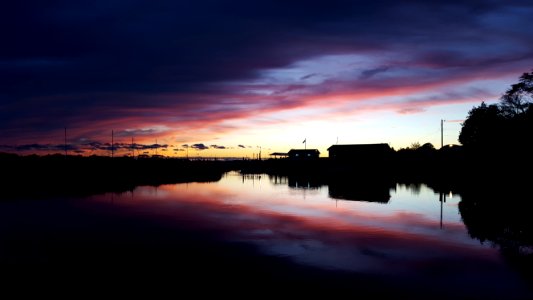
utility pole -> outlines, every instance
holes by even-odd
[[[64,142],[65,158],[66,158],[68,154],[67,145],[67,130],[65,126],[64,131]]]
[[[111,156],[113,159],[114,155],[114,132],[112,129],[112,136],[111,151]]]
[[[441,149],[443,146],[443,124],[444,120],[442,118],[441,120]]]
[[[132,158],[135,158],[134,147],[134,138],[132,135],[131,146],[132,154]]]

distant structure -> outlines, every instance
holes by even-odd
[[[275,158],[285,158],[289,156],[289,154],[288,153],[278,152],[273,152],[275,153],[270,153],[269,155]]]
[[[335,161],[348,162],[362,162],[366,163],[377,162],[383,162],[389,159],[393,151],[387,143],[382,143],[378,144],[355,144],[333,145],[328,148],[329,158]]]
[[[298,160],[307,160],[318,159],[320,154],[320,152],[316,149],[291,149],[288,153],[288,155],[289,159]]]

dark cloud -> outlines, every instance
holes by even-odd
[[[132,143],[134,144],[128,143],[113,143],[113,149],[118,150],[122,149],[127,150],[135,149],[136,150],[157,149],[164,148],[168,148],[168,144],[146,144]],[[91,143],[80,144],[80,147],[86,147],[92,150],[112,150],[111,143],[89,142]]]
[[[210,145],[211,148],[216,149],[228,149],[224,146],[218,145]]]
[[[314,73],[310,74],[309,74],[301,77],[300,80],[304,80],[314,77],[319,75],[315,73]]]
[[[389,68],[388,66],[384,66],[380,67],[362,71],[361,74],[360,78],[363,79],[367,79],[374,76],[374,75],[385,72],[390,69]]]
[[[148,129],[128,129],[116,132],[115,135],[117,137],[123,137],[142,136],[148,136],[152,135],[156,133],[160,133],[166,131],[165,129],[159,129],[150,128]]]
[[[168,148],[168,145],[166,144],[153,144],[149,145],[139,145],[140,149],[155,149],[164,148]]]
[[[33,144],[26,144],[14,146],[8,145],[0,145],[0,149],[8,151],[18,151],[22,152],[27,151],[45,151],[49,152],[56,151],[60,151],[62,152],[66,150],[69,151],[81,151],[80,147],[76,145],[72,145],[56,144],[39,144],[35,143]]]
[[[14,146],[10,145],[0,145],[1,150],[13,152],[24,152],[28,151],[43,152],[62,152],[66,150],[69,152],[80,153],[84,153],[92,151],[109,151],[113,150],[117,151],[121,150],[125,150],[129,151],[133,149],[138,150],[161,149],[165,152],[169,145],[163,144],[162,145],[156,144],[140,144],[136,143],[132,145],[128,143],[114,143],[113,146],[109,143],[104,143],[93,141],[89,142],[72,144],[73,143],[68,143],[65,147],[65,144],[40,144],[36,143],[32,144],[26,144]]]
[[[199,144],[194,144],[190,147],[197,150],[205,150],[210,148],[202,143],[197,143]]]
[[[246,146],[239,144],[238,147],[241,148],[246,148]]]

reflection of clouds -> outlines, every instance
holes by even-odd
[[[450,291],[455,294],[483,292],[491,296],[495,289],[487,286],[486,282],[498,282],[498,296],[521,288],[500,258],[498,250],[471,239],[460,221],[447,223],[442,231],[437,220],[424,214],[425,209],[415,205],[433,205],[438,207],[439,202],[431,200],[434,195],[430,189],[411,199],[414,205],[393,192],[392,204],[387,205],[364,202],[344,201],[336,207],[335,202],[328,198],[327,189],[322,193],[303,198],[301,193],[292,194],[290,188],[266,183],[260,191],[247,181],[243,184],[239,176],[226,175],[221,181],[214,183],[193,183],[158,186],[156,195],[154,187],[139,187],[130,194],[119,195],[110,200],[104,196],[94,196],[93,200],[112,208],[113,213],[119,213],[163,224],[167,228],[189,229],[219,241],[236,242],[254,246],[258,253],[268,256],[282,257],[295,263],[325,270],[337,270],[382,278],[389,278],[387,282],[399,282],[415,288],[422,286],[430,290]],[[429,201],[421,201],[425,194]]]
[[[247,242],[258,246],[264,253],[277,256],[289,257],[297,262],[319,267],[361,272],[394,274],[420,268],[425,269],[429,262],[436,259],[477,261],[493,259],[494,249],[483,247],[468,237],[461,222],[451,222],[446,224],[445,230],[441,230],[435,220],[426,216],[423,211],[401,211],[397,207],[378,204],[380,209],[376,210],[376,204],[345,201],[339,207],[327,197],[327,191],[308,194],[307,198],[302,198],[303,191],[297,193],[290,189],[282,189],[266,182],[262,190],[255,189],[251,182],[242,183],[240,177],[227,176],[219,183],[193,183],[161,186],[157,188],[151,187],[142,187],[135,189],[133,198],[127,195],[117,197],[114,202],[123,206],[128,212],[150,217],[156,216],[159,221],[200,229],[215,230],[230,240]],[[431,193],[430,197],[435,197],[430,189],[421,189]]]
[[[274,215],[260,215],[261,223],[264,227],[259,232],[269,231],[269,235],[261,234],[253,234],[259,230],[248,231],[243,227],[238,234],[245,234],[242,238],[253,241],[269,254],[293,257],[296,261],[316,266],[341,269],[352,271],[361,271],[377,273],[384,272],[394,272],[411,268],[411,264],[417,265],[425,261],[441,258],[477,259],[478,256],[485,257],[493,252],[489,249],[477,250],[473,247],[457,243],[453,240],[441,240],[424,234],[405,232],[376,227],[345,224],[341,226],[327,220],[291,219]],[[390,265],[394,265],[399,270],[389,269]]]

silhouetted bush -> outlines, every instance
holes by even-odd
[[[530,164],[531,162],[531,157],[533,129],[533,72],[529,73],[524,73],[520,78],[519,83],[513,84],[511,88],[504,93],[500,99],[500,103],[491,105],[487,105],[483,102],[480,106],[472,108],[469,112],[460,132],[459,140],[465,147],[473,159],[478,158],[486,159],[488,157],[492,157],[496,159],[496,163],[502,163],[510,165],[516,162],[512,159],[504,159],[513,157],[514,159],[525,160]]]

